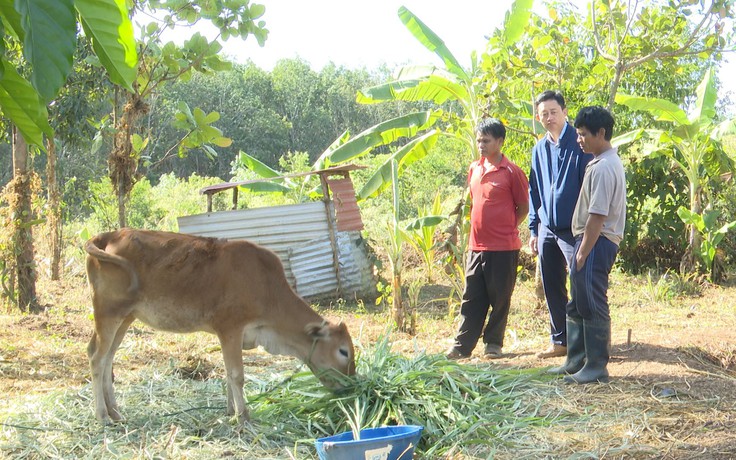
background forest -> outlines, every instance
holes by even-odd
[[[217,54],[217,41],[239,33],[268,43],[260,6],[241,2],[238,23],[222,24],[223,13],[193,2],[142,2],[130,11],[134,18],[149,11],[163,12],[165,18],[142,29],[137,43],[139,64],[128,89],[115,80],[98,57],[97,43],[77,35],[69,75],[48,104],[48,121],[54,134],[41,145],[31,147],[26,162],[33,187],[28,210],[16,213],[13,187],[5,187],[3,206],[2,273],[5,299],[17,300],[18,230],[34,231],[37,239],[56,234],[57,243],[42,244],[35,258],[40,268],[58,276],[59,264],[76,252],[82,237],[123,225],[176,231],[176,216],[204,212],[205,199],[197,193],[204,185],[298,172],[348,160],[368,167],[354,175],[357,190],[382,180],[360,195],[367,237],[390,252],[391,241],[399,237],[398,228],[414,221],[415,230],[426,224],[431,230],[422,245],[407,245],[407,250],[427,253],[441,233],[462,234],[465,222],[450,218],[451,211],[462,208],[466,167],[476,155],[471,129],[483,115],[501,118],[510,128],[504,153],[527,169],[530,148],[543,131],[533,118],[531,100],[546,88],[560,89],[566,96],[571,118],[583,105],[600,104],[613,109],[626,166],[629,191],[628,228],[618,264],[627,272],[682,270],[720,280],[736,254],[734,239],[723,226],[734,221],[733,157],[734,147],[729,99],[715,99],[718,83],[714,70],[734,46],[730,2],[658,2],[642,5],[619,2],[595,2],[584,16],[570,2],[549,2],[536,9],[533,1],[515,1],[502,26],[488,35],[487,50],[471,58],[471,68],[464,68],[427,25],[403,7],[398,17],[418,40],[442,59],[444,66],[409,66],[398,69],[351,69],[330,65],[316,71],[300,59],[282,60],[271,70],[223,61]],[[211,41],[197,34],[181,46],[161,41],[161,30],[196,21],[211,21],[226,32]],[[250,207],[313,199],[307,193],[261,193],[254,187],[241,190],[239,206]],[[0,181],[14,184],[11,122],[6,119],[0,151]],[[335,148],[365,137],[366,129],[382,136],[336,161]],[[423,123],[401,121],[388,128],[382,123],[426,112]],[[6,48],[7,58],[25,62],[19,46]],[[395,182],[383,173],[393,160],[398,168]],[[414,220],[429,215],[438,217],[431,225]],[[36,71],[31,61],[25,68],[32,81]],[[693,261],[682,265],[689,247]],[[429,260],[428,270],[441,260]],[[220,210],[229,206],[221,197]],[[686,116],[698,112],[692,123]],[[679,208],[691,211],[684,218]]]

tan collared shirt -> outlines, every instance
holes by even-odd
[[[583,235],[589,213],[606,216],[601,233],[605,237],[617,245],[622,241],[625,226],[626,210],[626,191],[625,174],[623,165],[617,153],[617,149],[613,148],[595,157],[587,166],[580,193],[572,220],[572,232],[574,236]]]

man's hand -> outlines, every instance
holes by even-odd
[[[529,247],[530,249],[534,255],[538,255],[538,237],[534,236],[531,236],[529,242]]]
[[[576,272],[579,272],[582,268],[587,260],[588,254],[583,255],[580,251],[578,251],[575,256],[575,264]]]
[[[584,230],[582,241],[575,255],[576,263],[576,271],[580,271],[601,234],[601,233],[606,216],[593,213],[589,213]]]

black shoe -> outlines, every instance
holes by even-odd
[[[491,359],[498,359],[503,357],[502,351],[502,347],[498,345],[492,344],[486,344],[485,346],[484,357]]]

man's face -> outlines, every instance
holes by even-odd
[[[476,134],[476,140],[479,152],[483,156],[487,157],[500,152],[503,144],[504,138],[496,138],[491,135],[478,132]]]
[[[605,141],[605,130],[601,129],[598,134],[593,134],[585,126],[580,128],[576,128],[577,134],[577,141],[583,151],[583,152],[596,154],[601,152],[601,146]]]
[[[554,133],[560,133],[564,125],[567,115],[567,109],[562,107],[555,99],[540,102],[537,107],[537,115],[539,120],[543,125],[547,131]]]

